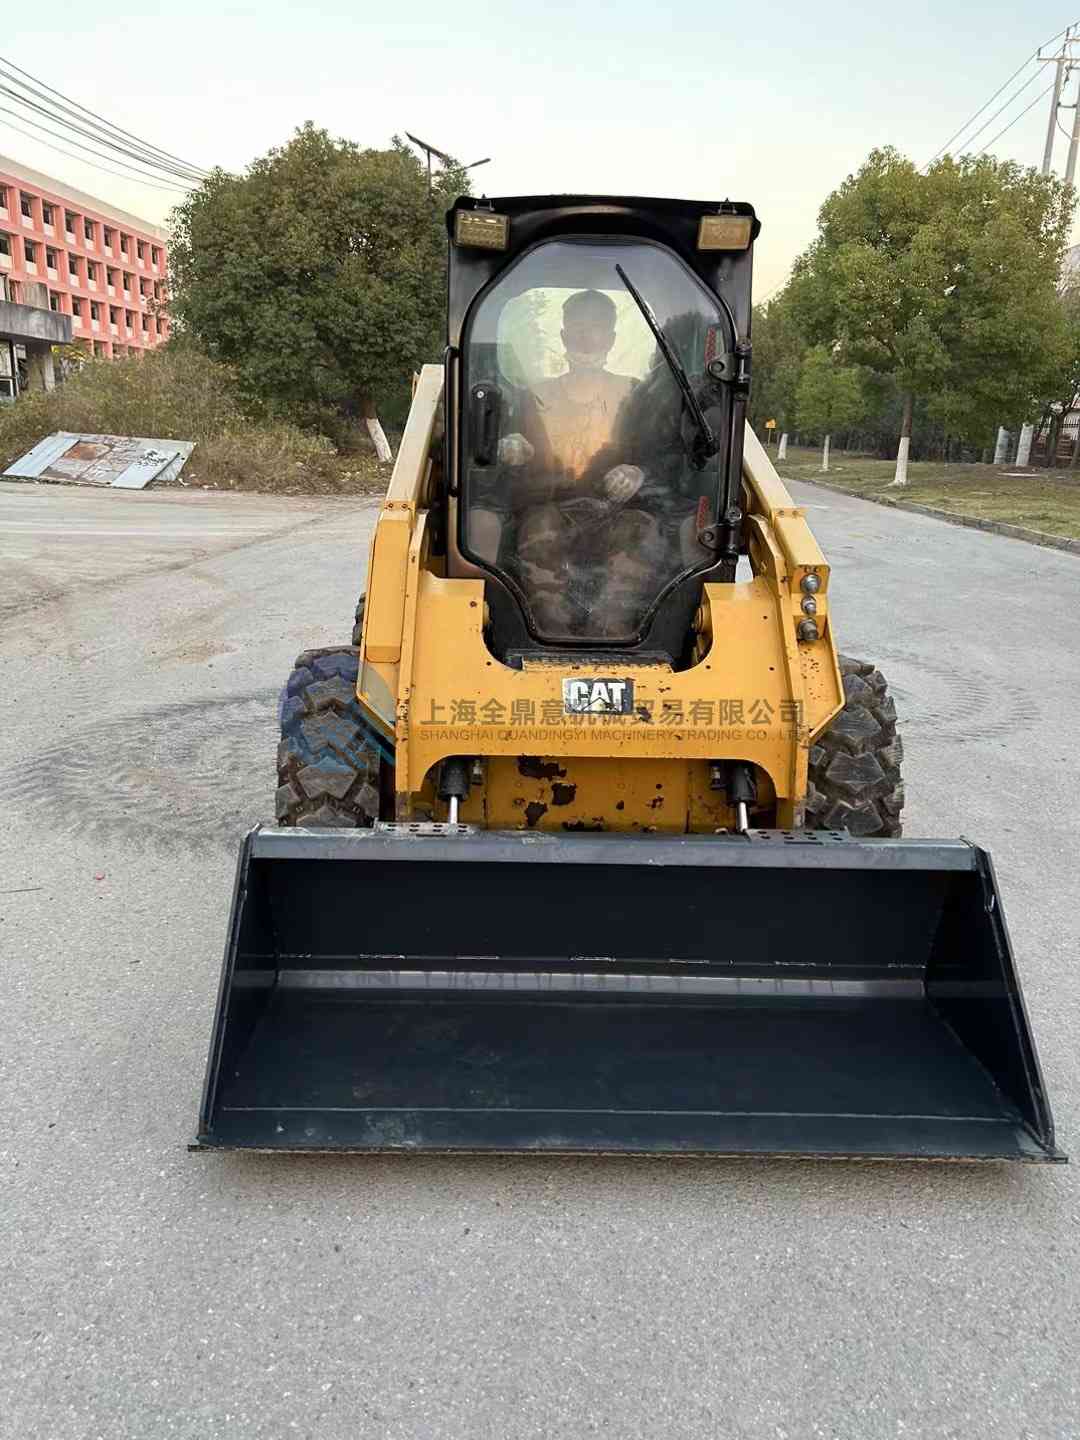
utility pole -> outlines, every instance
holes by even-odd
[[[1080,139],[1080,93],[1074,107],[1062,106],[1061,100],[1063,89],[1070,76],[1070,65],[1073,59],[1071,47],[1078,39],[1072,32],[1074,27],[1069,25],[1065,31],[1060,50],[1056,54],[1044,57],[1039,52],[1035,58],[1039,64],[1054,64],[1055,72],[1041,171],[1045,178],[1051,174],[1055,139],[1057,134],[1059,113],[1062,109],[1074,108],[1074,118],[1065,176],[1066,184],[1073,185]],[[1023,424],[1019,436],[1015,464],[1025,468],[1029,463],[1034,427],[1029,424]],[[1009,433],[1003,426],[999,426],[993,464],[1000,465],[1007,462]]]
[[[1054,142],[1056,135],[1058,114],[1066,67],[1071,27],[1066,29],[1061,51],[1054,57],[1038,57],[1040,63],[1053,63],[1055,67],[1055,77],[1041,172],[1043,176],[1049,176],[1051,169]]]
[[[1078,150],[1080,146],[1080,93],[1078,93],[1077,100],[1074,106],[1074,120],[1067,160],[1065,176],[1065,183],[1069,186],[1073,185],[1076,171]]]

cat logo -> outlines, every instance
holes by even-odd
[[[633,714],[633,680],[591,678],[564,678],[562,683],[564,712],[568,714]]]

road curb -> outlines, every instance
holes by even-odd
[[[1001,522],[939,509],[912,502],[879,495],[867,494],[821,480],[801,477],[789,477],[796,483],[804,483],[854,498],[939,519],[967,528],[972,528],[1021,540],[1047,548],[1080,555],[1080,540],[1051,534]]]

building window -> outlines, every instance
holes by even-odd
[[[72,297],[71,302],[71,312],[74,318],[82,319],[82,301],[77,297]]]
[[[148,332],[150,327],[150,316],[144,313],[141,318],[142,322],[142,329],[144,333]]]
[[[6,210],[8,205],[8,189],[6,185],[0,184],[0,209]]]
[[[157,267],[160,262],[160,250],[156,247],[152,247],[151,254],[153,267]]]
[[[90,302],[90,315],[92,320],[99,320],[101,308],[99,302]]]
[[[7,234],[0,232],[0,254],[10,258],[11,251],[10,246],[10,240]]]
[[[145,245],[143,241],[138,241],[136,246],[137,258],[141,261],[145,259]]]
[[[49,291],[49,303],[50,309],[54,312],[61,312],[60,296],[56,293]]]
[[[119,311],[118,307],[109,306],[109,318],[110,324],[117,324],[119,319]]]
[[[65,211],[65,232],[74,240],[76,237],[76,226],[78,217],[71,212]]]
[[[134,277],[129,272],[124,272],[123,279],[123,288],[125,294],[130,294],[131,284]]]
[[[117,272],[111,267],[106,267],[106,284],[111,287],[115,287],[116,277]]]
[[[134,325],[134,314],[130,311],[125,311],[125,320],[126,328],[132,329]]]
[[[68,268],[70,276],[78,283],[78,264],[77,257],[72,254],[68,254]]]
[[[23,244],[25,265],[31,265],[36,264],[36,247],[34,242],[24,239]]]
[[[57,267],[57,251],[51,247],[46,247],[45,254],[47,268],[55,270]]]
[[[88,283],[96,283],[97,277],[98,267],[96,263],[91,261],[86,261],[86,270]]]
[[[84,234],[87,244],[93,244],[94,240],[94,223],[89,220],[84,220]]]
[[[126,255],[129,254],[130,241],[130,237],[122,232],[120,234],[120,248],[122,253]]]
[[[154,282],[153,289],[154,299],[161,299],[161,287],[160,282]]]
[[[54,208],[49,202],[43,202],[42,207],[44,225],[52,226],[54,222]]]
[[[33,210],[32,209],[32,197],[24,192],[20,192],[20,208],[22,216],[28,219],[32,219]]]

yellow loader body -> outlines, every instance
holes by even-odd
[[[493,202],[459,199],[451,213],[446,364],[424,366],[372,543],[360,627],[352,646],[302,653],[282,694],[275,828],[256,827],[242,845],[196,1144],[203,1149],[694,1154],[1061,1161],[990,858],[967,841],[901,839],[901,740],[894,703],[876,666],[837,654],[828,563],[745,419],[750,380],[751,254],[759,223],[749,205],[620,197],[522,197]]]
[[[456,754],[485,756],[484,779],[471,789],[460,818],[489,828],[711,833],[735,822],[730,804],[710,784],[710,767],[718,758],[751,762],[768,781],[780,829],[801,825],[810,746],[843,706],[844,695],[828,611],[828,565],[807,524],[751,431],[746,432],[743,480],[752,577],[729,585],[706,584],[698,617],[696,663],[680,672],[662,663],[620,666],[619,675],[633,682],[636,708],[632,715],[565,716],[562,686],[569,677],[600,678],[611,672],[611,660],[564,659],[512,668],[497,661],[484,641],[484,581],[446,578],[432,559],[427,515],[433,472],[431,441],[442,400],[442,367],[426,366],[422,372],[387,496],[372,541],[357,696],[375,724],[395,744],[395,819],[446,819],[430,778],[441,760]],[[797,642],[803,578],[815,574],[819,640]]]

